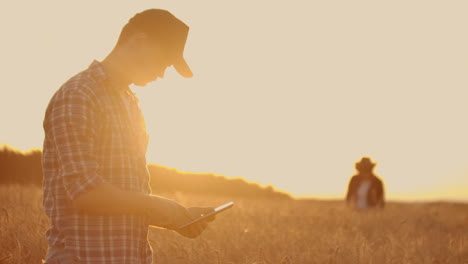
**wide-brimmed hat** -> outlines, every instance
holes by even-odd
[[[376,164],[377,163],[372,162],[370,158],[368,157],[362,157],[360,161],[355,163],[355,166],[358,171],[366,170],[370,170],[374,168]]]

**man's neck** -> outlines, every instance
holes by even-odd
[[[132,83],[127,76],[128,72],[122,65],[125,65],[123,57],[119,54],[118,50],[113,50],[101,63],[101,64],[105,71],[108,75],[112,84],[112,86],[119,90],[121,89],[124,90],[128,89],[128,86]]]
[[[359,173],[362,177],[367,178],[371,178],[373,177],[373,173],[371,172],[361,172]]]

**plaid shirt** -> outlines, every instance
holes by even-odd
[[[104,216],[88,215],[77,211],[72,205],[72,200],[96,186],[106,182],[124,190],[150,193],[149,180],[149,173],[147,169],[145,154],[148,141],[144,120],[136,98],[128,87],[118,87],[111,84],[110,79],[99,62],[94,61],[88,69],[71,78],[55,93],[47,108],[44,121],[45,139],[43,149],[43,171],[44,175],[43,188],[44,194],[43,203],[51,224],[46,234],[49,245],[63,247],[74,252],[77,263],[110,264],[152,264],[152,251],[147,238],[148,232],[148,223],[145,217],[127,214],[115,216]]]

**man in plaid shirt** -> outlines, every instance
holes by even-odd
[[[144,120],[136,98],[128,86],[132,83],[141,86],[164,76],[165,68],[172,66],[184,77],[192,77],[192,72],[182,56],[189,28],[181,21],[165,10],[152,9],[136,14],[125,26],[114,49],[102,62],[94,61],[89,68],[71,78],[55,93],[47,108],[44,121],[45,138],[43,151],[44,193],[43,203],[51,224],[46,234],[49,246],[45,263],[128,264],[152,264],[152,251],[147,238],[149,225],[172,229],[186,237],[195,238],[206,228],[206,221],[180,230],[176,228],[199,215],[213,211],[212,207],[196,207],[186,208],[175,201],[150,194],[149,179],[145,155],[148,141]]]

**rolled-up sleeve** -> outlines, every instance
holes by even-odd
[[[99,166],[96,156],[95,147],[96,130],[97,114],[95,105],[91,99],[84,92],[78,91],[68,91],[59,95],[50,114],[49,127],[52,133],[60,165],[60,175],[62,183],[68,197],[72,200],[96,186],[105,182],[101,175],[98,174]]]

